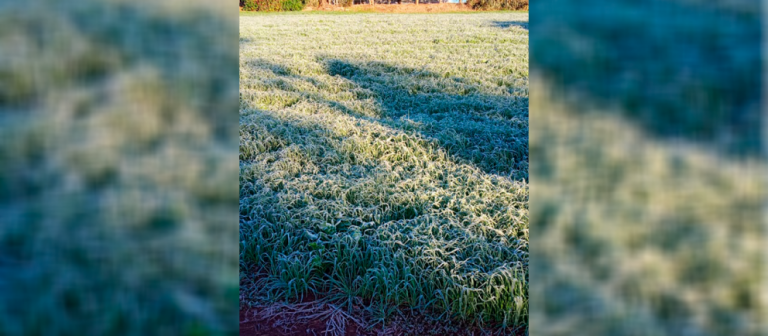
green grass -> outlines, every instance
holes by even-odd
[[[485,13],[481,14],[411,15],[360,14],[347,16],[311,14],[241,16],[240,25],[240,215],[242,296],[253,304],[269,301],[297,301],[310,294],[365,316],[369,324],[388,323],[399,313],[413,311],[456,323],[444,323],[445,330],[462,321],[504,332],[527,328],[528,276],[528,48],[527,13]]]

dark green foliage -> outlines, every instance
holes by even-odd
[[[282,3],[282,9],[286,11],[298,11],[302,10],[304,6],[304,2],[301,0],[283,0]]]
[[[467,5],[472,8],[478,10],[524,10],[528,8],[529,2],[528,0],[467,0]]]
[[[303,9],[306,3],[302,0],[241,0],[241,6],[244,11],[299,11]]]

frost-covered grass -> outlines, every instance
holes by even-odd
[[[527,327],[528,277],[528,48],[527,13],[488,13],[484,14],[406,15],[365,14],[353,15],[264,15],[240,17],[240,215],[242,296],[252,303],[274,300],[298,301],[311,295],[365,316],[371,324],[386,323],[394,316],[411,310],[504,331]]]

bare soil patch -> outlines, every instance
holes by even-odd
[[[319,335],[342,336],[374,335],[365,330],[356,319],[350,316],[339,309],[329,305],[314,302],[286,305],[281,303],[263,307],[245,308],[240,309],[240,320],[239,335],[244,336],[314,336]]]

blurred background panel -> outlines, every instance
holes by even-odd
[[[531,276],[530,331],[532,335],[755,335],[766,333],[765,230],[763,212],[765,201],[765,151],[761,144],[762,34],[760,2],[743,0],[701,1],[697,0],[599,1],[540,0],[531,4],[530,22],[531,74],[530,144]]]
[[[235,1],[147,1],[92,0],[60,1],[33,0],[29,1],[0,1],[0,246],[0,335],[227,335],[237,333],[238,279],[238,9]]]

